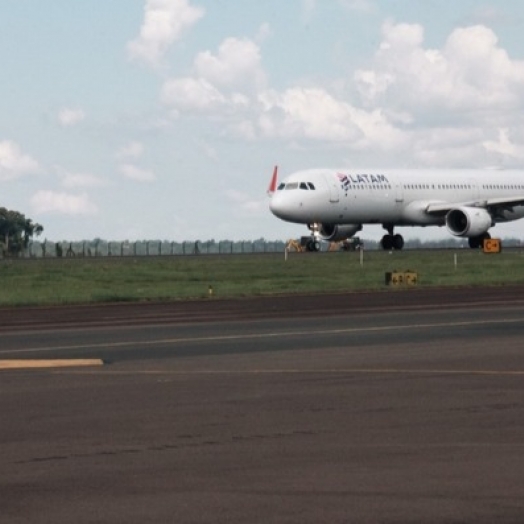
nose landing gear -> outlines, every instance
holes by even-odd
[[[313,223],[312,224],[308,224],[308,228],[311,233],[309,237],[301,237],[301,244],[305,249],[306,251],[313,252],[318,252],[321,250],[320,235],[320,229],[319,224]]]
[[[321,248],[320,242],[315,238],[309,238],[306,244],[306,250],[310,252],[319,252]]]

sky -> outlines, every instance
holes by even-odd
[[[17,210],[44,226],[43,238],[54,241],[102,238],[113,241],[155,239],[171,241],[285,239],[308,234],[304,226],[284,223],[269,213],[266,190],[275,164],[281,176],[306,168],[327,167],[353,169],[396,168],[524,168],[524,3],[520,0],[402,0],[155,0],[0,0],[0,207]],[[448,237],[444,229],[399,228],[406,238]],[[497,227],[497,234],[524,237],[524,221]],[[360,236],[377,239],[384,233],[379,226],[366,227]]]

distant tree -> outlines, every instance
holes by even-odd
[[[0,210],[0,246],[5,256],[18,256],[23,250],[27,248],[30,240],[34,236],[39,236],[43,231],[43,226],[34,222],[30,219],[26,218],[22,213],[1,207]]]

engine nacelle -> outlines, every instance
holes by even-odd
[[[343,225],[331,224],[319,224],[319,233],[322,239],[326,241],[333,242],[339,242],[347,239],[351,237],[363,228],[361,224],[347,224]]]
[[[462,206],[450,210],[447,214],[445,220],[446,225],[451,234],[461,237],[476,237],[486,233],[493,224],[493,220],[489,212],[483,208]]]

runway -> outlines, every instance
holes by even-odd
[[[229,313],[219,316],[220,305],[192,305],[155,317],[145,306],[134,324],[129,312],[122,321],[104,321],[116,313],[110,308],[75,323],[56,313],[37,313],[54,321],[2,323],[0,359],[102,359],[104,366],[0,371],[0,498],[4,522],[275,522],[304,523],[391,522],[522,522],[524,513],[524,304],[518,293],[498,301],[496,291],[469,292],[456,290],[445,299],[405,293],[385,294],[333,297],[346,307],[331,309],[322,297],[302,297],[293,310],[284,310],[279,303],[248,301],[222,304]],[[205,308],[217,308],[206,318]]]

